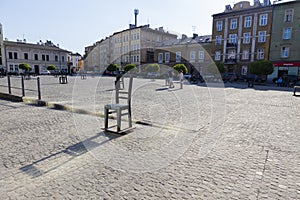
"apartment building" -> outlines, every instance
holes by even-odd
[[[59,48],[58,45],[54,45],[51,41],[47,41],[44,43],[41,41],[36,44],[31,43],[27,43],[26,40],[17,40],[17,42],[11,41],[5,41],[3,42],[6,60],[4,65],[7,67],[7,72],[18,73],[19,71],[19,64],[24,62],[28,63],[31,67],[33,72],[37,74],[44,70],[46,70],[49,65],[54,65],[60,70],[70,70],[68,66],[68,57],[69,51]]]
[[[272,13],[273,7],[269,0],[264,0],[262,4],[259,0],[254,0],[253,5],[251,5],[249,1],[242,1],[234,4],[234,6],[226,5],[224,12],[213,15],[212,46],[212,56],[215,62],[223,62],[226,69],[230,72],[235,72],[239,75],[245,75],[249,73],[249,67],[251,62],[258,60],[269,60],[269,55],[271,36],[272,18],[273,14]]]
[[[182,37],[178,39],[168,40],[170,41],[165,41],[160,45],[155,47],[155,54],[154,58],[155,58],[154,62],[171,67],[172,67],[176,64],[185,64],[187,67],[190,74],[197,76],[206,72],[206,66],[213,62],[211,58],[211,49],[212,45],[211,40],[211,35],[201,36],[196,35],[198,34],[193,34],[193,37],[187,37],[186,35],[182,35]]]
[[[298,79],[300,79],[300,20],[300,1],[292,0],[294,1],[280,1],[274,2],[273,17],[272,33],[270,51],[270,61],[272,61],[274,66],[274,73],[269,76],[269,78],[275,78],[282,77],[287,75],[291,75],[298,76]]]
[[[85,68],[89,70],[99,70],[102,72],[110,63],[114,63],[122,67],[129,63],[137,64],[135,65],[139,66],[145,63],[154,62],[154,46],[162,43],[163,41],[177,38],[177,35],[171,34],[165,31],[162,27],[155,29],[151,29],[149,25],[138,26],[130,25],[129,29],[114,33],[110,36],[105,39],[98,42],[92,46],[86,47],[85,56]]]

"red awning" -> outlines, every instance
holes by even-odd
[[[300,67],[300,62],[273,62],[273,65],[276,67],[282,66],[287,67]]]

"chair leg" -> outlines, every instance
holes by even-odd
[[[105,126],[105,130],[109,129],[108,128],[108,119],[109,109],[105,108],[104,109],[105,112],[104,113]]]
[[[119,108],[117,111],[117,131],[118,133],[121,129],[121,111]]]
[[[132,122],[131,111],[129,108],[128,113],[128,126],[131,127],[132,127]]]

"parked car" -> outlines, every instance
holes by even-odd
[[[48,70],[42,70],[41,72],[40,70],[40,75],[50,75],[52,73]]]
[[[229,82],[233,81],[237,81],[238,79],[238,75],[237,77],[236,73],[232,72],[226,72],[222,75],[222,79],[224,82],[231,81]]]
[[[208,73],[206,74],[202,74],[202,77],[205,82],[215,81],[214,80],[215,78],[214,74]]]

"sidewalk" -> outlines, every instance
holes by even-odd
[[[278,91],[266,88],[237,88],[227,84],[225,88],[219,87],[206,87],[186,84],[181,91],[175,81],[175,89],[168,89],[163,80],[154,81],[135,78],[133,97],[133,119],[151,122],[153,126],[135,125],[134,131],[124,136],[120,136],[102,133],[103,118],[89,114],[81,114],[11,102],[0,100],[1,126],[1,136],[0,195],[5,199],[13,198],[20,199],[79,199],[105,198],[110,199],[262,199],[299,199],[300,192],[299,188],[300,172],[299,146],[300,98],[293,97],[291,91]],[[101,113],[105,103],[113,100],[113,80],[107,77],[99,81],[94,78],[78,81],[71,78],[69,84],[57,84],[49,77],[42,92],[50,91],[50,95],[42,95],[47,101],[67,106],[72,106],[93,113]]]

